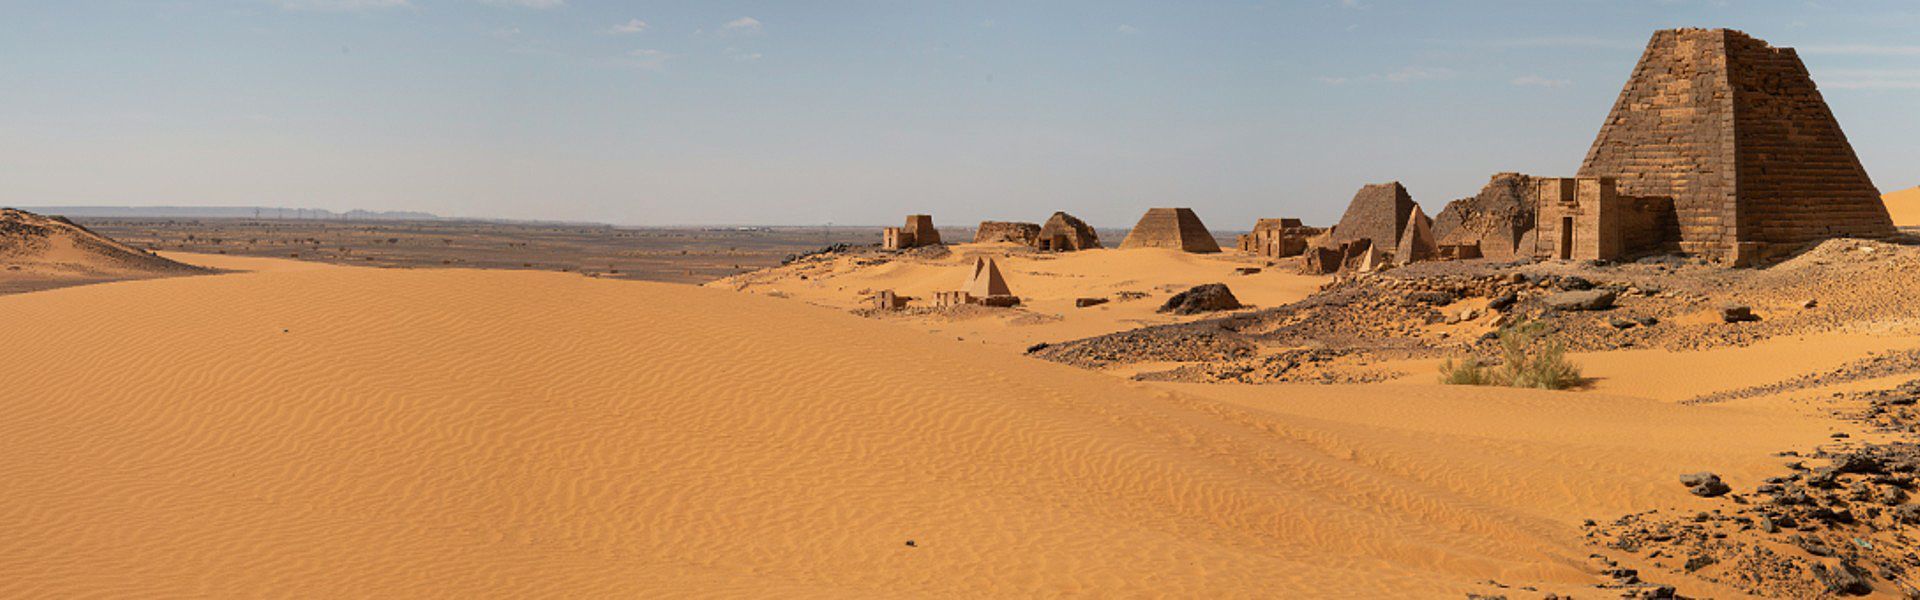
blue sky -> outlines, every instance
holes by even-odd
[[[598,2],[590,0],[85,0],[0,5],[0,205],[261,205],[430,211],[447,215],[588,220],[626,224],[890,224],[909,212],[932,212],[943,225],[998,219],[1038,221],[1063,209],[1103,226],[1126,226],[1151,206],[1191,206],[1215,229],[1246,228],[1255,217],[1294,216],[1330,223],[1362,183],[1402,180],[1430,214],[1502,171],[1571,176],[1652,30],[1681,26],[1732,27],[1801,52],[1870,173],[1884,192],[1920,184],[1920,4],[1909,1],[1573,1],[1019,2]]]

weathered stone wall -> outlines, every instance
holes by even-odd
[[[1878,193],[1796,51],[1789,48],[1776,48],[1739,32],[1726,32],[1730,82],[1735,106],[1734,124],[1739,204],[1737,225],[1740,241],[1763,244],[1760,259],[1770,258],[1811,242],[1836,236],[1883,237],[1893,234],[1893,226]]]
[[[1237,237],[1238,248],[1242,251],[1265,257],[1282,258],[1300,255],[1308,247],[1308,240],[1322,233],[1323,229],[1304,226],[1298,218],[1265,218],[1257,220],[1256,225],[1250,233]]]
[[[1027,245],[1033,244],[1040,234],[1041,226],[1033,223],[1015,222],[983,221],[976,230],[973,243],[984,243],[1009,242]]]
[[[934,225],[930,215],[908,215],[902,236],[904,240],[909,240],[911,246],[922,246],[933,245],[942,243],[941,237]]]
[[[1737,263],[1780,254],[1817,239],[1841,235],[1883,237],[1894,231],[1877,194],[1797,54],[1731,30],[1680,29],[1656,31],[1590,149],[1578,176],[1616,178],[1620,195],[1673,199],[1680,250]]]
[[[1142,217],[1121,244],[1121,249],[1142,248],[1170,248],[1199,253],[1211,253],[1220,251],[1218,243],[1193,211],[1187,208],[1152,208]]]
[[[1724,31],[1686,29],[1656,31],[1578,171],[1578,177],[1614,177],[1620,194],[1674,198],[1684,251],[1718,257],[1730,250],[1736,235],[1733,95],[1728,86]],[[1543,230],[1540,243],[1551,243]]]

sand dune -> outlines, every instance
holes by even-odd
[[[832,309],[732,292],[531,272],[374,270],[252,259],[215,264],[255,272],[93,286],[0,297],[9,412],[0,421],[0,481],[0,595],[607,596],[1197,595],[1423,597],[1485,588],[1482,579],[1578,591],[1592,583],[1576,519],[1654,505],[1690,506],[1671,474],[1711,467],[1744,484],[1771,465],[1765,451],[1814,442],[1826,432],[1815,418],[1580,394],[1407,385],[1328,387],[1151,386],[996,352]]]
[[[110,239],[60,217],[49,217],[12,209],[0,209],[0,294],[106,281],[202,273],[200,269],[173,261]]]
[[[1895,225],[1901,227],[1913,227],[1920,226],[1920,187],[1903,190],[1889,193],[1882,196],[1891,217]]]

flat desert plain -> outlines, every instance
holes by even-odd
[[[1796,337],[1707,352],[1625,351],[1584,357],[1601,389],[1571,392],[1438,385],[1429,371],[1378,384],[1258,386],[1144,382],[1027,357],[1008,343],[973,344],[914,320],[867,318],[789,297],[536,271],[379,269],[262,258],[165,254],[220,274],[106,283],[0,297],[7,410],[0,425],[0,596],[877,597],[926,596],[1426,597],[1605,593],[1612,560],[1701,596],[1740,597],[1742,588],[1683,575],[1671,561],[1597,545],[1584,521],[1655,511],[1684,515],[1728,507],[1727,499],[1693,497],[1674,475],[1712,469],[1741,491],[1789,470],[1778,450],[1810,450],[1835,434],[1874,435],[1795,394],[1765,394],[1706,405],[1679,402],[1697,394],[1816,373],[1884,349],[1920,345],[1900,335],[1853,337],[1857,344]],[[1158,251],[1112,251],[1064,260],[1137,266],[1133,272],[1190,271],[1185,258]],[[1287,277],[1248,295],[1276,303],[1301,283]],[[1039,265],[1013,266],[1030,283]]]

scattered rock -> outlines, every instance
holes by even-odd
[[[1682,484],[1689,487],[1689,492],[1697,496],[1706,497],[1716,497],[1730,492],[1730,487],[1722,481],[1718,475],[1710,472],[1700,472],[1680,475],[1679,479]]]
[[[1721,312],[1722,320],[1727,323],[1734,323],[1759,321],[1760,317],[1752,313],[1750,306],[1735,304],[1729,304],[1721,307]]]
[[[1505,292],[1489,301],[1487,309],[1491,311],[1501,312],[1512,306],[1516,303],[1517,299],[1516,295],[1512,292]]]
[[[1640,325],[1637,321],[1616,316],[1608,319],[1609,325],[1617,329],[1628,329]]]
[[[1084,308],[1107,303],[1110,299],[1102,297],[1084,297],[1075,299],[1075,306],[1078,308]]]
[[[1547,297],[1544,301],[1548,307],[1558,310],[1571,311],[1590,311],[1605,310],[1612,307],[1617,294],[1609,290],[1564,291]]]

